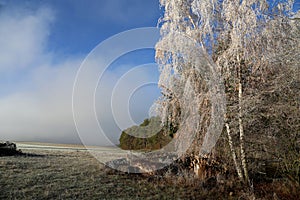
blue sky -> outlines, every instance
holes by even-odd
[[[51,9],[54,20],[50,23],[51,28],[49,37],[48,46],[49,50],[72,54],[81,53],[87,53],[93,49],[98,43],[117,33],[134,28],[152,26],[157,26],[157,21],[161,14],[158,1],[156,0],[71,0],[52,0],[48,1],[44,0],[1,0],[0,4],[4,5],[4,9],[12,9],[10,10],[24,9],[28,11],[34,11],[42,7]]]
[[[66,51],[72,53],[82,52],[85,53],[89,52],[96,44],[109,37],[122,31],[134,28],[149,26],[156,26],[158,17],[160,16],[158,1],[154,0],[148,0],[144,1],[138,0],[94,0],[90,1],[80,0],[75,1],[69,0],[56,0],[52,1],[50,7],[55,7],[57,18],[62,19],[56,21],[53,29],[53,33],[50,37],[50,40],[54,42],[49,47],[55,49],[61,49],[64,45]]]
[[[0,140],[27,141],[42,141],[64,143],[79,143],[80,139],[75,128],[72,112],[72,93],[77,71],[88,54],[100,43],[114,35],[127,30],[143,27],[155,27],[159,18],[162,14],[162,10],[160,10],[158,0],[0,0]],[[144,50],[136,51],[123,55],[112,63],[105,74],[104,80],[96,96],[96,106],[97,117],[106,124],[107,135],[114,143],[118,143],[120,131],[117,127],[111,128],[113,117],[105,113],[110,105],[109,101],[103,97],[111,95],[112,91],[122,76],[132,69],[145,69],[137,75],[133,73],[129,82],[122,83],[125,88],[139,79],[150,80],[157,80],[158,76],[157,66],[153,65],[154,61],[154,50],[149,48]],[[145,85],[144,89],[140,87],[132,96],[128,105],[119,97],[115,103],[122,106],[128,106],[134,123],[138,123],[148,116],[149,105],[160,95],[156,85]],[[90,143],[103,145],[107,144],[105,138],[95,141],[91,136]],[[142,64],[152,64],[152,68],[139,68]],[[296,0],[295,9],[299,9],[300,1]]]
[[[155,27],[161,14],[160,8],[157,0],[53,0],[49,1],[43,0],[0,0],[0,129],[0,140],[27,141],[42,141],[64,143],[79,143],[80,139],[76,131],[72,115],[72,95],[73,85],[77,72],[85,58],[98,44],[112,36],[126,30],[143,27]],[[145,79],[153,79],[157,80],[158,76],[157,66],[154,66],[154,49],[146,49],[125,54],[113,62],[106,73],[104,79],[108,80],[101,87],[105,88],[104,93],[97,94],[99,98],[97,108],[105,107],[101,98],[106,95],[111,95],[111,91],[118,80],[129,70],[138,66],[149,63],[153,65],[151,70],[139,75]],[[146,85],[144,89],[139,89],[130,100],[130,110],[134,123],[138,123],[148,116],[149,105],[160,95],[156,85]],[[109,129],[108,136],[114,143],[118,143],[119,129]],[[93,144],[106,145],[105,141],[101,139]],[[104,117],[103,121],[112,120]],[[124,103],[120,99],[120,106]]]

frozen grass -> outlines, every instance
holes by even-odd
[[[87,152],[81,151],[49,151],[38,149],[28,149],[23,153],[30,153],[29,156],[0,157],[0,199],[253,199],[253,197],[265,199],[272,199],[277,196],[282,199],[291,199],[296,198],[299,193],[299,188],[291,185],[285,181],[279,181],[268,184],[261,183],[253,187],[254,195],[250,190],[246,190],[233,179],[227,180],[223,183],[217,183],[213,180],[208,180],[205,182],[197,180],[190,173],[185,172],[175,175],[168,171],[164,176],[152,176],[121,173],[107,168],[100,163]]]
[[[189,189],[178,185],[171,185],[157,178],[153,179],[145,176],[119,173],[109,169],[102,165],[87,152],[77,152],[30,150],[28,153],[38,154],[40,156],[32,156],[0,157],[0,199],[93,199],[114,199],[118,198],[125,199],[161,199],[194,197]]]

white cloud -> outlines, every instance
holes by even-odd
[[[47,42],[50,32],[50,26],[54,19],[53,11],[48,8],[41,8],[35,11],[18,10],[10,11],[5,11],[0,14],[0,79],[5,76],[10,79],[9,83],[14,85],[0,85],[0,140],[16,140],[62,142],[80,142],[79,138],[76,132],[72,114],[72,93],[74,80],[78,69],[83,59],[83,56],[66,56],[62,59],[56,60],[57,57],[61,58],[63,56],[55,56],[55,54],[47,51]],[[119,132],[117,128],[109,129],[113,123],[113,118],[109,114],[105,115],[110,104],[108,96],[111,95],[111,91],[113,87],[120,75],[115,72],[109,72],[101,85],[103,89],[99,95],[98,110],[100,113],[100,120],[105,123],[110,136],[114,141],[118,141]],[[86,135],[95,130],[89,130],[89,119],[85,117],[86,109],[82,106],[83,115],[81,120],[85,123],[87,128]],[[105,139],[95,142],[92,134],[90,139],[91,143],[105,145]],[[146,80],[148,76],[152,76],[152,74],[138,74],[137,76]],[[84,84],[83,88],[90,84],[88,76]],[[4,87],[12,88],[3,94]],[[122,98],[116,104],[122,104]],[[134,76],[130,80],[134,82]],[[81,95],[85,96],[84,90]],[[119,71],[124,72],[124,68]]]
[[[55,55],[47,51],[47,42],[50,32],[50,26],[54,19],[53,13],[51,9],[43,7],[36,10],[13,9],[9,8],[2,10],[0,17],[0,79],[10,79],[0,86],[0,91],[7,91],[0,94],[0,140],[33,140],[63,142],[78,142],[79,140],[73,123],[71,101],[74,78],[82,59],[69,57],[59,61],[55,60]],[[53,59],[57,64],[53,65]]]
[[[50,66],[37,67],[32,73],[29,80],[32,82],[30,90],[22,90],[12,91],[12,94],[7,95],[4,97],[0,98],[0,138],[15,140],[38,140],[62,142],[78,142],[78,139],[75,130],[72,117],[72,110],[71,103],[73,82],[76,72],[76,68],[80,63],[80,59],[63,63],[56,67]]]
[[[7,70],[11,71],[11,70],[28,67],[39,63],[47,57],[47,55],[43,53],[49,34],[49,24],[54,20],[53,14],[50,9],[45,8],[41,8],[35,12],[29,12],[22,10],[4,10],[0,15],[0,72]]]

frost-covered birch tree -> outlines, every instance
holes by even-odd
[[[212,102],[221,98],[213,99],[211,89],[214,83],[221,83],[213,79],[221,78],[224,83],[227,104],[224,118],[226,131],[233,161],[239,178],[247,183],[249,179],[248,173],[245,142],[245,130],[246,100],[253,93],[258,91],[254,89],[260,81],[266,81],[267,73],[273,73],[275,68],[286,65],[299,67],[297,62],[299,47],[298,29],[291,21],[293,0],[287,0],[278,1],[256,0],[160,0],[161,5],[164,9],[164,16],[160,19],[161,31],[161,38],[156,47],[156,58],[160,66],[161,74],[159,82],[163,95],[158,102],[160,106],[160,113],[163,123],[177,129],[181,128],[185,130],[176,134],[180,142],[195,139],[189,152],[197,156],[202,153],[205,134],[209,129],[210,122],[215,120],[216,110],[223,111],[222,106],[212,106]],[[220,72],[221,76],[210,79],[212,71]],[[196,138],[190,138],[188,134],[195,134]],[[236,134],[238,138],[238,142],[233,139]],[[178,148],[183,144],[178,144]]]

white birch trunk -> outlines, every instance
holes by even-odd
[[[244,181],[247,182],[249,181],[248,170],[247,166],[245,149],[244,132],[243,122],[242,105],[243,92],[242,81],[241,70],[241,66],[239,66],[238,71],[239,80],[238,89],[239,110],[238,119],[239,117],[239,127],[240,145],[240,149],[242,166],[244,174]],[[238,60],[240,64],[239,57],[238,59]]]
[[[233,159],[234,163],[238,176],[242,182],[243,180],[244,182],[244,179],[242,171],[240,166],[237,161],[237,158],[236,153],[234,149],[233,143],[230,130],[229,124],[226,122],[225,124],[228,138],[229,148],[230,146],[231,155]]]

